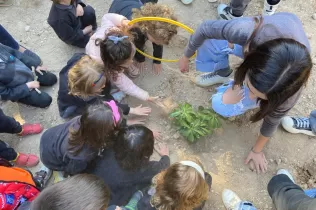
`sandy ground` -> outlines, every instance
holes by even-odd
[[[316,144],[315,139],[302,135],[291,135],[280,128],[265,148],[265,153],[269,163],[269,169],[267,173],[258,175],[250,171],[243,162],[255,140],[260,127],[260,123],[252,124],[248,122],[247,115],[232,121],[228,120],[222,120],[223,127],[216,134],[201,140],[192,146],[179,136],[169,120],[159,108],[153,106],[153,112],[148,121],[149,126],[162,131],[163,139],[170,147],[172,160],[177,161],[179,153],[192,154],[198,155],[202,160],[206,168],[213,175],[213,185],[205,210],[224,209],[220,196],[223,189],[230,188],[239,194],[241,198],[251,201],[260,209],[270,209],[274,208],[266,190],[267,183],[279,168],[289,168],[304,187],[312,186],[316,179],[311,179],[303,166],[306,162],[311,167],[309,172],[315,171],[315,157]],[[48,68],[57,75],[62,68],[75,52],[81,52],[82,50],[65,44],[57,38],[54,32],[46,22],[51,4],[49,0],[42,1],[14,0],[12,7],[0,7],[0,23],[23,45],[31,49],[39,54]],[[151,61],[147,62],[148,71],[135,80],[139,86],[149,91],[151,95],[170,96],[177,102],[187,102],[197,105],[209,106],[208,101],[215,88],[204,89],[194,85],[179,73],[175,64],[164,63],[164,72],[156,77],[151,70]],[[25,122],[41,122],[46,129],[64,122],[59,116],[56,98],[57,98],[58,84],[53,87],[45,90],[53,96],[53,104],[48,109],[39,109],[9,102],[3,103],[2,107],[8,115],[15,115],[19,110]],[[191,6],[184,6],[179,0],[160,0],[161,3],[166,3],[175,9],[180,21],[195,29],[203,20],[216,18],[216,8],[219,2],[209,4],[207,0],[195,0]],[[303,22],[305,30],[309,37],[312,47],[316,44],[316,33],[315,29],[316,23],[312,16],[316,11],[316,0],[299,1],[295,0],[283,0],[278,11],[286,11],[296,13]],[[316,89],[315,73],[313,73],[303,94],[297,105],[291,111],[292,115],[308,115],[315,107],[316,98],[314,96]],[[1,139],[6,141],[22,152],[39,154],[39,145],[40,135],[19,138],[15,135],[1,134]],[[189,36],[186,32],[180,30],[179,34],[170,46],[165,48],[164,53],[165,58],[173,58],[180,57]],[[86,2],[96,9],[98,21],[100,21],[103,14],[107,12],[111,1],[91,0]],[[252,0],[245,15],[255,15],[261,12],[263,0]],[[127,98],[128,102],[134,105],[142,103],[134,99]],[[232,67],[240,62],[237,58],[232,58]],[[316,58],[313,53],[313,60],[316,65]],[[151,45],[148,45],[148,51],[151,51]],[[36,170],[39,166],[31,170]]]

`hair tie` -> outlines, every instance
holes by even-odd
[[[103,102],[110,106],[111,109],[113,114],[112,114],[114,122],[115,122],[115,127],[116,125],[119,121],[121,117],[119,112],[118,107],[115,102],[116,101],[112,100],[109,102],[105,102],[107,101]]]
[[[192,161],[180,161],[181,164],[187,166],[189,166],[193,168],[201,175],[204,180],[205,180],[205,175],[203,169],[199,165]]]
[[[120,37],[116,36],[108,36],[108,39],[114,42],[114,44],[116,44],[121,41],[122,41],[127,38],[128,38],[128,36],[124,36]]]
[[[101,73],[98,79],[93,82],[92,87],[96,87],[95,86],[101,79],[104,75],[104,73]]]

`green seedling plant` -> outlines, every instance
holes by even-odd
[[[206,109],[202,106],[198,107],[198,110],[194,110],[191,104],[187,103],[181,104],[175,109],[171,112],[169,116],[174,122],[177,128],[181,135],[187,139],[191,143],[195,142],[202,137],[212,134],[215,129],[220,127],[221,124],[216,114],[210,109]]]

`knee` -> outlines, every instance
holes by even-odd
[[[40,108],[45,108],[49,106],[50,106],[50,105],[52,102],[52,97],[47,94],[48,93],[42,92],[41,95],[40,99],[38,104]]]
[[[89,6],[84,7],[84,16],[91,17],[91,18],[95,17],[95,12],[94,8],[88,5]]]
[[[46,86],[51,86],[57,83],[57,76],[55,74],[48,72],[49,76],[47,80],[47,84],[49,84]]]

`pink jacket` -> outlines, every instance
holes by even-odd
[[[94,59],[98,61],[102,62],[102,60],[100,54],[100,47],[95,45],[95,40],[99,38],[104,40],[106,34],[110,28],[116,27],[120,27],[123,20],[126,19],[124,16],[112,13],[107,13],[109,14],[105,14],[102,18],[101,25],[90,39],[87,45],[86,46],[86,53]],[[123,92],[128,95],[133,96],[142,100],[146,100],[150,97],[149,96],[148,92],[143,90],[133,83],[133,81],[128,78],[124,73],[119,73],[118,76],[117,80],[115,82],[111,77],[111,82],[115,85]]]

